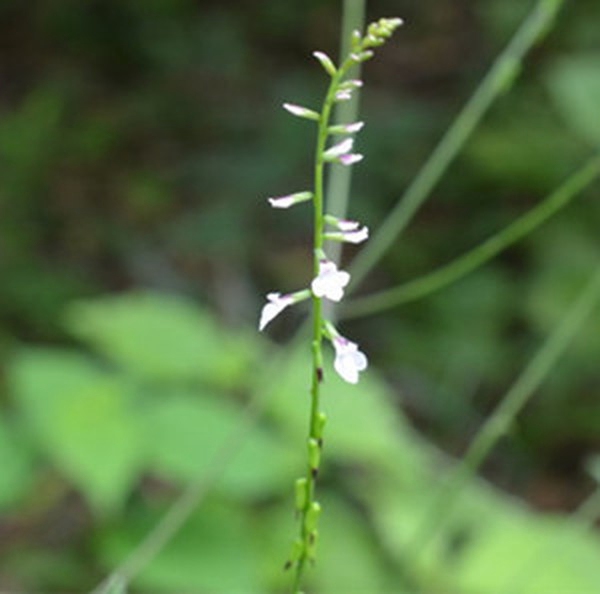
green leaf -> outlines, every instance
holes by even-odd
[[[144,377],[159,380],[177,380],[182,381],[199,378],[226,387],[238,384],[248,369],[255,355],[258,342],[249,343],[244,337],[225,335],[208,315],[203,312],[192,302],[181,297],[149,293],[136,293],[121,296],[77,302],[68,309],[66,319],[68,328],[76,336],[88,342],[101,353],[127,370]]]
[[[93,507],[99,512],[110,513],[118,509],[138,478],[144,456],[144,445],[141,432],[123,382],[99,369],[83,356],[57,350],[31,349],[22,351],[12,363],[9,373],[12,392],[34,437],[51,460],[85,495]]]
[[[261,592],[257,585],[258,577],[256,549],[249,523],[238,507],[208,502],[192,516],[174,537],[132,582],[132,587],[155,592],[203,592],[252,594]],[[128,515],[121,531],[111,531],[101,542],[101,553],[111,566],[115,566],[135,548],[160,519],[160,515],[138,507]]]
[[[557,62],[549,73],[547,79],[548,87],[557,107],[569,125],[583,138],[595,146],[600,146],[600,70],[598,66],[600,54],[581,54],[563,58]]]
[[[16,503],[30,485],[32,470],[32,463],[29,450],[16,435],[7,422],[0,417],[0,466],[2,477],[0,481],[0,509],[8,507]]]
[[[232,497],[268,497],[287,488],[291,490],[293,480],[302,467],[302,460],[280,439],[258,426],[246,424],[243,412],[219,399],[204,395],[201,399],[185,393],[172,393],[149,406],[144,418],[150,435],[161,436],[152,442],[149,465],[151,469],[170,479],[186,482],[193,481],[212,472],[216,463],[221,467],[224,462],[217,457],[228,440],[241,438],[233,456],[226,459],[227,465],[218,481],[218,489]]]

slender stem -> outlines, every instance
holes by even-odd
[[[539,0],[534,9],[519,29],[507,47],[500,55],[473,95],[459,114],[416,177],[378,231],[356,258],[350,270],[352,277],[351,288],[355,289],[373,267],[390,248],[406,227],[419,208],[429,195],[496,98],[505,92],[507,85],[511,83],[525,55],[548,28],[565,0]]]
[[[314,195],[313,199],[314,213],[313,266],[314,277],[318,276],[323,247],[324,215],[323,206],[324,153],[328,134],[329,121],[335,93],[341,75],[339,71],[332,78],[323,106],[319,122],[316,147],[314,171]],[[313,295],[312,300],[312,364],[311,401],[308,443],[320,442],[320,438],[317,434],[318,417],[320,412],[320,387],[323,376],[322,359],[323,317],[322,299]],[[306,495],[304,507],[300,512],[300,531],[301,551],[295,567],[293,586],[293,594],[300,594],[299,589],[304,570],[314,544],[315,534],[307,528],[307,515],[315,501],[316,481],[318,470],[309,459],[306,475]]]
[[[494,412],[485,423],[476,436],[463,459],[449,478],[435,495],[428,511],[416,534],[409,553],[415,557],[420,554],[448,519],[465,484],[475,473],[497,442],[507,432],[514,420],[552,370],[578,331],[600,301],[600,265],[562,320],[503,398]]]
[[[379,312],[418,299],[435,292],[458,280],[531,232],[568,204],[600,175],[600,153],[591,158],[573,174],[557,189],[536,206],[499,232],[495,234],[473,249],[447,264],[429,273],[394,288],[351,301],[345,305],[341,314],[343,318],[355,318]]]

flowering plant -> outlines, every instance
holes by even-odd
[[[289,306],[308,299],[312,299],[312,365],[311,410],[308,441],[308,465],[306,475],[296,481],[296,507],[300,524],[299,533],[286,567],[295,568],[294,593],[298,593],[306,561],[314,561],[318,534],[318,522],[321,506],[315,499],[315,483],[318,473],[326,417],[320,410],[320,385],[323,381],[322,344],[324,338],[330,340],[335,350],[334,370],[348,383],[356,384],[368,364],[366,355],[360,351],[358,345],[341,335],[332,322],[324,318],[322,299],[338,302],[344,297],[344,290],[350,281],[350,273],[338,269],[337,263],[328,257],[324,250],[324,241],[329,240],[358,244],[368,239],[368,228],[355,221],[338,218],[325,212],[323,183],[325,164],[350,166],[361,161],[364,155],[354,152],[354,134],[363,129],[363,121],[331,126],[330,117],[335,104],[351,99],[352,93],[363,85],[362,81],[346,78],[351,68],[373,57],[373,49],[385,43],[403,20],[396,18],[384,18],[371,24],[364,35],[357,31],[353,31],[350,54],[337,66],[324,52],[316,51],[312,54],[331,78],[320,112],[293,103],[284,103],[283,107],[292,115],[315,122],[318,126],[314,173],[314,188],[268,199],[271,207],[283,209],[305,202],[312,201],[314,214],[313,245],[313,277],[310,288],[287,294],[272,292],[267,295],[268,302],[262,309],[259,325],[261,331],[278,315]],[[328,146],[330,137],[338,135],[348,137]]]

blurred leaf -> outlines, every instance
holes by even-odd
[[[406,592],[398,580],[394,581],[386,574],[386,568],[382,561],[381,553],[374,544],[373,534],[369,534],[366,519],[338,498],[326,498],[322,501],[324,512],[319,530],[318,561],[314,575],[308,574],[309,580],[314,580],[317,591],[321,594],[364,594],[387,594],[392,591],[396,594]]]
[[[226,441],[240,431],[248,432],[218,483],[217,488],[232,497],[268,497],[291,486],[296,474],[302,467],[302,461],[287,445],[270,433],[256,426],[246,428],[242,412],[221,400],[206,395],[199,399],[180,393],[171,393],[148,408],[144,420],[147,424],[150,435],[157,435],[161,438],[152,441],[154,446],[150,457],[150,468],[168,478],[186,482],[196,480],[213,469],[216,454]]]
[[[600,486],[600,455],[595,456],[591,456],[588,460],[586,464],[587,469],[589,473]]]
[[[478,530],[459,566],[452,569],[463,589],[492,594],[519,592],[530,594],[547,594],[551,592],[596,592],[600,587],[600,573],[596,562],[600,555],[600,541],[596,536],[583,533],[569,525],[569,518],[549,518],[536,515],[514,505],[503,504],[492,499],[485,507],[477,511],[479,517]]]
[[[134,411],[130,407],[126,387],[119,379],[101,371],[83,356],[57,350],[30,349],[22,351],[14,360],[9,370],[12,392],[34,436],[47,456],[79,487],[96,510],[103,513],[113,513],[122,503],[136,481],[143,461],[144,447],[142,436]]]
[[[76,336],[88,342],[102,354],[128,371],[149,379],[185,382],[191,379],[199,379],[228,387],[239,383],[255,353],[256,344],[251,345],[238,337],[228,336],[219,329],[211,317],[200,310],[196,304],[182,297],[149,293],[135,293],[120,296],[76,302],[69,307],[66,317],[67,328]]]
[[[158,555],[131,584],[137,588],[157,592],[211,592],[257,594],[261,591],[257,584],[258,576],[255,544],[246,518],[238,507],[208,502],[188,520],[184,526]],[[120,531],[110,532],[101,542],[102,555],[114,566],[135,547],[160,518],[157,514],[138,508],[128,515]]]
[[[595,146],[600,146],[600,117],[599,113],[600,97],[600,72],[598,65],[600,58],[600,54],[581,54],[560,59],[549,72],[547,78],[548,87],[557,107],[569,125],[584,139]]]
[[[17,502],[31,484],[32,467],[29,449],[23,446],[22,439],[18,439],[14,432],[2,417],[0,417],[0,465],[2,477],[0,481],[0,509],[8,507]]]

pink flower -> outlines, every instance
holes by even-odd
[[[359,377],[359,373],[365,370],[368,365],[367,357],[358,349],[358,345],[342,336],[337,335],[332,340],[335,351],[334,367],[337,373],[348,383],[354,384],[358,383]]]
[[[327,259],[319,261],[319,275],[312,281],[311,286],[312,291],[315,296],[320,298],[324,297],[332,301],[338,302],[342,299],[344,291],[343,290],[350,280],[350,274],[344,271],[339,271],[335,263]]]

